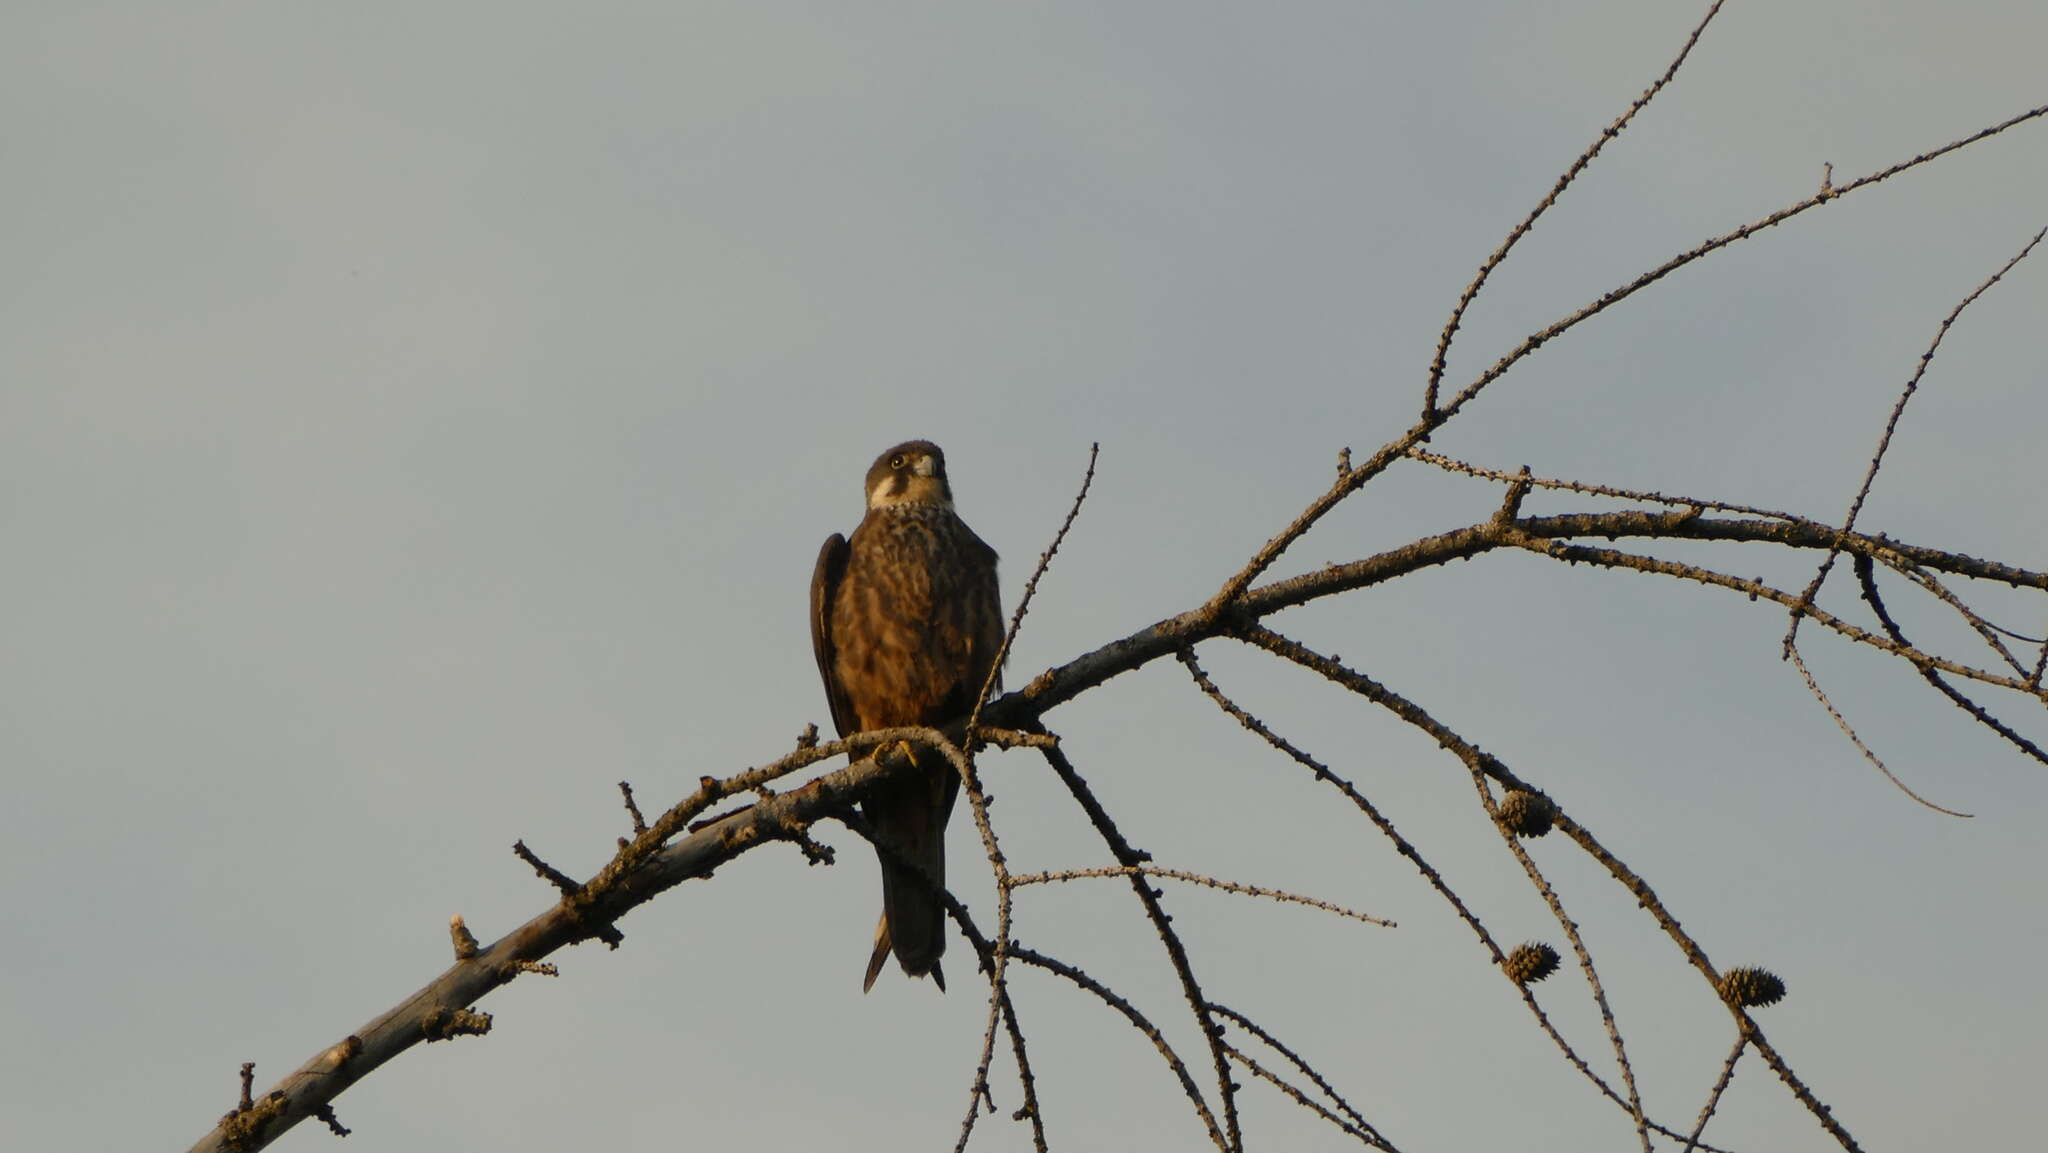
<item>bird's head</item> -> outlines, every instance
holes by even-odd
[[[929,441],[909,441],[891,448],[880,455],[868,471],[866,478],[866,505],[871,510],[907,505],[952,506],[952,496],[946,475],[943,450]]]

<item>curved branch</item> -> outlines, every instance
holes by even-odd
[[[1900,779],[1862,738],[1819,684],[1796,645],[1789,645],[1786,652],[1809,692],[1823,708],[1852,746],[1896,788],[1914,801],[1931,810],[1950,816],[1967,819],[1975,815],[1944,806],[1927,799]]]
[[[1708,518],[1692,510],[1661,512],[1619,510],[1482,522],[1424,538],[1360,560],[1327,566],[1249,590],[1224,614],[1207,605],[1162,620],[1044,672],[1022,688],[990,704],[985,714],[992,722],[1013,724],[1040,715],[1107,681],[1199,641],[1230,634],[1243,623],[1321,598],[1369,586],[1503,547],[1527,548],[1566,559],[1663,572],[1774,600],[1789,595],[1756,583],[1648,558],[1639,566],[1629,555],[1580,549],[1566,555],[1564,540],[1577,537],[1638,538],[1767,543],[1802,549],[1827,549],[1838,544],[1836,530],[1818,522]],[[1896,541],[1884,536],[1853,533],[1839,539],[1839,547],[1892,565],[1907,564],[2016,587],[2048,590],[2048,573]],[[1832,617],[1817,617],[1818,622],[1881,650],[1955,674],[2039,696],[2039,687],[1937,658]]]

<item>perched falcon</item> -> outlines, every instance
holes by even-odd
[[[835,533],[825,541],[816,562],[810,597],[813,645],[835,725],[842,738],[863,731],[899,726],[935,726],[971,713],[1004,637],[994,552],[955,513],[942,450],[928,441],[910,441],[883,452],[866,473],[866,513],[849,540]],[[960,785],[956,771],[942,759],[926,749],[914,773],[863,802],[863,815],[886,839],[899,846],[931,879],[881,853],[883,908],[863,986],[870,989],[891,950],[910,976],[930,975],[944,989],[939,960],[945,946],[945,915],[932,882],[944,883],[943,833]]]

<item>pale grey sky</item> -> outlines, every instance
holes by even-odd
[[[1199,602],[1327,482],[1339,447],[1367,450],[1407,425],[1441,321],[1481,258],[1676,51],[1700,3],[1387,3],[8,5],[0,45],[0,639],[0,868],[10,929],[0,941],[0,1144],[19,1149],[184,1148],[231,1105],[242,1060],[267,1084],[440,971],[452,912],[489,940],[543,908],[551,893],[508,853],[514,837],[586,875],[623,828],[613,782],[630,777],[648,807],[783,751],[806,721],[825,722],[802,607],[817,542],[857,521],[861,471],[881,447],[917,435],[945,445],[966,518],[1003,553],[1011,600],[1101,441],[1097,488],[1017,645],[1013,681]],[[1914,807],[1864,765],[1777,657],[1783,615],[1717,593],[1497,556],[1293,612],[1277,623],[1389,681],[1548,788],[1654,883],[1719,962],[1769,965],[1793,991],[1760,1019],[1866,1149],[2005,1148],[2038,1132],[2047,772],[1977,731],[1909,673],[1809,633],[1814,666],[1898,772],[1969,822]],[[983,1016],[964,961],[948,996],[891,974],[858,994],[877,887],[865,849],[829,828],[843,863],[823,872],[770,848],[634,914],[619,953],[586,946],[488,1000],[493,1035],[416,1050],[340,1098],[351,1148],[951,1147]],[[1688,270],[1538,353],[1435,442],[1485,463],[1840,516],[1898,388],[1952,305],[2048,220],[2048,125],[2033,125],[1799,219]],[[1401,922],[1391,931],[1199,891],[1168,893],[1211,994],[1277,1028],[1404,1149],[1629,1149],[1631,1128],[1556,1057],[1469,934],[1381,840],[1213,710],[1171,665],[1127,676],[1048,718],[1136,841],[1165,863],[1308,892]],[[1701,239],[1845,180],[2039,105],[2048,10],[2030,3],[1733,2],[1678,80],[1528,238],[1466,323],[1450,376],[1468,379],[1522,334]],[[1862,523],[1910,540],[2048,568],[2039,450],[2048,415],[2048,256],[2038,256],[1964,315],[1912,406]],[[1202,655],[1224,686],[1369,790],[1510,942],[1558,933],[1475,810],[1456,762],[1306,676],[1213,644]],[[1598,952],[1653,1113],[1689,1121],[1729,1044],[1726,1020],[1663,938],[1563,845],[1537,843]],[[1052,1138],[1065,1149],[1179,1150],[1203,1140],[1149,1044],[1064,984],[1017,977]],[[1192,1046],[1157,946],[1114,884],[1030,893],[1017,933],[1132,991]],[[1488,515],[1496,493],[1410,467],[1371,487],[1291,553],[1283,571],[1359,556]],[[1037,762],[987,759],[1013,868],[1098,864],[1104,857]],[[1707,1137],[1743,1151],[1831,1147],[1753,1060]],[[1338,1136],[1256,1087],[1244,1101],[1255,1147],[1339,1148]],[[1612,1065],[1577,978],[1566,972],[1542,996],[1590,1059]],[[977,1148],[1029,1148],[1003,1079]],[[951,839],[963,896],[991,907],[965,820]],[[1721,553],[1722,564],[1798,583],[1810,560]],[[2008,624],[2048,630],[2040,600],[2006,599]],[[331,1148],[316,1124],[277,1147]]]

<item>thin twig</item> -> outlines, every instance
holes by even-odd
[[[1130,877],[1131,886],[1166,950],[1190,1008],[1208,1044],[1216,1071],[1225,1138],[1221,1146],[1232,1153],[1243,1150],[1235,1099],[1236,1088],[1206,999],[1195,977],[1184,945],[1160,903],[1159,895],[1140,874]],[[1130,845],[1060,748],[1039,750],[1083,809],[1119,863],[1129,868],[1150,862],[1150,855]]]
[[[2038,232],[2006,263],[1961,300],[1941,323],[1910,378],[1903,387],[1887,420],[1861,482],[1844,518],[1839,532],[1845,535],[1853,530],[1904,412],[1949,330],[1965,310],[2030,253],[2048,232],[2045,228]],[[1782,645],[1783,656],[1791,660],[1799,624],[1805,607],[1811,604],[1839,555],[1839,546],[1829,550],[1794,607]]]
[[[1216,1121],[1187,1067],[1160,1030],[1128,1000],[1076,967],[1013,942],[1008,953],[1016,961],[1045,969],[1062,977],[1093,994],[1121,1014],[1151,1042],[1167,1063],[1215,1145],[1222,1151],[1233,1148]]]
[[[1044,1121],[1023,1030],[1016,1014],[1014,1002],[1007,986],[1000,992],[1005,1027],[1011,1041],[1023,1103],[1012,1115],[1013,1119],[1029,1121],[1035,1153],[1048,1153],[1049,1146],[1045,1134]],[[939,891],[942,903],[977,954],[982,972],[992,974],[994,967],[994,945],[979,931],[968,909],[943,887]]]
[[[989,1000],[980,1054],[970,1088],[968,1107],[955,1153],[965,1150],[977,1117],[979,1102],[989,1096],[988,1074],[992,1065],[995,1036],[1007,997],[1007,950],[1011,935],[1012,909],[1012,884],[987,811],[988,801],[973,766],[971,755],[980,717],[988,698],[1000,682],[1001,669],[1020,630],[1037,587],[1077,517],[1092,484],[1100,442],[1092,443],[1081,487],[1047,549],[1040,556],[1032,574],[1027,581],[965,725],[966,744],[971,753],[958,759],[957,766],[995,883],[997,895],[997,927],[992,956],[988,960]]]
[[[1903,782],[1869,747],[1842,715],[1814,677],[1795,644],[1786,651],[1809,691],[1828,713],[1840,730],[1867,761],[1898,789],[1914,801],[1934,811],[1958,818],[1971,818],[1972,814],[1948,808],[1925,798]]]
[[[1485,788],[1489,778],[1511,788],[1530,788],[1493,756],[1487,754],[1412,701],[1375,680],[1262,625],[1249,625],[1243,629],[1244,640],[1304,666],[1368,699],[1429,736],[1465,764],[1481,794],[1490,822],[1505,838],[1569,936],[1605,1023],[1627,1094],[1625,1106],[1638,1129],[1643,1145],[1648,1148],[1647,1123],[1624,1042],[1587,949],[1550,887],[1512,834],[1500,829],[1497,809]],[[1498,963],[1504,958],[1488,934],[1485,938]]]
[[[1223,1047],[1227,1056],[1241,1064],[1254,1075],[1273,1085],[1295,1102],[1346,1134],[1354,1137],[1369,1147],[1388,1149],[1393,1147],[1376,1138],[1371,1132],[1345,1119],[1311,1098],[1299,1088],[1268,1069],[1249,1055],[1234,1046],[1225,1043]]]
[[[1517,836],[1505,826],[1490,787],[1490,780],[1474,757],[1466,762],[1490,826],[1496,831],[1550,911],[1572,947],[1606,1031],[1627,1096],[1625,1107],[1636,1127],[1638,1139],[1644,1153],[1651,1151],[1650,1128],[1622,1033],[1591,954],[1575,919],[1568,914],[1560,897]]]
[[[2048,114],[2047,104],[2020,113],[1999,123],[1841,185],[1830,186],[1811,196],[1686,250],[1527,337],[1436,411],[1441,421],[1451,418],[1489,385],[1543,345],[1672,273],[1717,251],[1818,207],[2022,124]]]
[[[1014,887],[1090,878],[1142,876],[1171,878],[1227,892],[1304,905],[1352,919],[1384,927],[1397,927],[1395,922],[1366,914],[1313,897],[1221,879],[1204,874],[1154,866],[1117,866],[1109,867],[1063,870],[1012,876],[1009,883]]]
[[[1705,1129],[1730,1083],[1739,1059],[1750,1043],[1749,1037],[1739,1032],[1735,1043],[1725,1061],[1715,1083],[1709,1093],[1693,1128],[1686,1138],[1686,1143],[1681,1153],[1691,1153],[1700,1147],[1700,1139]]]
[[[1032,574],[1025,584],[996,657],[977,697],[975,707],[970,714],[967,727],[970,742],[974,737],[983,708],[1000,679],[1001,671],[1033,598],[1040,580],[1045,574],[1078,515],[1092,485],[1100,442],[1093,442],[1079,490],[1047,549],[1040,556]]]
[[[852,808],[834,814],[835,818],[866,841],[891,862],[918,872],[932,885],[940,902],[977,954],[981,971],[993,977],[996,965],[995,948],[980,932],[966,906],[931,875],[922,862],[915,859],[905,845],[881,830]],[[1010,1038],[1024,1104],[1014,1115],[1015,1119],[1028,1120],[1032,1126],[1034,1146],[1038,1153],[1046,1153],[1047,1143],[1026,1044],[1007,986],[994,987],[1003,1023]],[[963,1148],[971,1136],[981,1101],[994,1102],[987,1078],[993,1062],[992,1051],[984,1047],[974,1083],[979,1091],[970,1098],[970,1112],[963,1122],[956,1149]]]
[[[1495,758],[1478,750],[1411,702],[1366,677],[1261,626],[1249,626],[1244,638],[1299,663],[1381,704],[1402,718],[1437,737],[1475,773],[1481,773],[1508,788],[1531,788]],[[1661,927],[1717,992],[1720,976],[1696,941],[1683,929],[1648,883],[1599,843],[1588,830],[1562,811],[1554,817],[1555,825],[1611,873]],[[1765,1060],[1811,1114],[1846,1150],[1858,1150],[1856,1142],[1775,1050],[1746,1010],[1736,1005],[1727,1006]]]
[[[1189,647],[1176,654],[1202,692],[1242,726],[1308,770],[1319,780],[1337,789],[1376,826],[1400,855],[1407,859],[1478,936],[1497,965],[1505,956],[1478,918],[1419,851],[1357,787],[1316,758],[1304,752],[1240,706],[1217,687]]]
[[[579,883],[540,858],[521,840],[516,840],[512,849],[518,857],[529,865],[540,876],[546,880],[566,897],[574,895],[580,888]]]
[[[969,1101],[955,1153],[966,1148],[982,1100],[989,1096],[988,1072],[992,1064],[995,1033],[1002,1017],[1007,987],[1007,962],[1011,930],[1012,900],[1007,862],[988,814],[988,800],[970,754],[951,748],[947,754],[961,780],[995,885],[997,900],[997,924],[992,956],[987,959],[989,989],[988,1012],[979,1058],[970,1087]],[[972,732],[972,721],[967,731]]]
[[[1469,769],[1486,774],[1506,788],[1531,790],[1535,787],[1521,780],[1496,758],[1481,751],[1438,722],[1418,706],[1369,677],[1262,626],[1250,626],[1241,639],[1297,663],[1378,704],[1431,735],[1466,762]],[[1650,887],[1581,831],[1585,844],[1680,943],[1711,981],[1719,980],[1699,948],[1662,909]],[[1543,1030],[1576,1068],[1617,1105],[1633,1116],[1638,1110],[1594,1071],[1554,1027],[1526,985],[1517,988]],[[1506,956],[1483,925],[1443,884],[1438,889],[1453,903],[1499,964]],[[1268,740],[1309,765],[1317,763],[1276,736]],[[1650,1127],[1667,1136],[1678,1137],[1676,1131],[1650,1120]],[[1561,813],[1556,818],[1559,824],[1579,828]],[[1229,704],[1234,716],[1242,712]]]
[[[1212,1002],[1211,1009],[1254,1035],[1263,1043],[1288,1060],[1300,1073],[1308,1078],[1355,1126],[1371,1135],[1373,1139],[1389,1149],[1394,1148],[1375,1128],[1307,1062],[1268,1031],[1247,1017],[1223,1005]]]
[[[637,805],[631,785],[628,781],[622,780],[617,783],[622,795],[624,806],[630,815],[633,833],[637,836],[646,832],[647,826]]]
[[[1914,565],[1899,570],[1904,577],[1954,610],[1985,642],[2015,673],[2025,677],[2030,670],[2005,646],[2004,639],[2009,638],[2032,644],[2043,643],[2042,639],[2026,636],[1992,622],[1963,601],[1935,575]],[[1859,554],[1856,559],[1859,564],[1870,564],[1870,557]]]
[[[1671,496],[1652,491],[1636,490],[1557,478],[1524,476],[1520,473],[1483,467],[1417,447],[1409,450],[1407,457],[1450,472],[1511,483],[1521,482],[1537,488],[1640,501],[1676,507],[1687,507],[1749,515],[1797,523],[1805,519],[1793,514],[1759,507],[1686,496]]]
[[[1647,882],[1601,844],[1591,831],[1561,811],[1555,819],[1555,827],[1576,843],[1617,881],[1659,925],[1735,1018],[1739,1028],[1803,1106],[1843,1148],[1855,1153],[1861,1148],[1834,1116],[1832,1108],[1820,1101],[1776,1051],[1749,1013],[1742,1007],[1723,1000],[1719,993],[1720,975],[1700,945],[1682,926]]]

